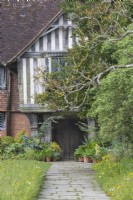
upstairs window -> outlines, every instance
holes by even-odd
[[[0,130],[3,130],[5,127],[5,114],[1,112],[0,113]]]
[[[4,66],[0,66],[0,90],[3,89],[5,89],[6,85],[6,75]]]
[[[51,73],[52,72],[60,71],[62,67],[64,67],[68,65],[67,61],[66,63],[66,58],[65,57],[61,57],[53,56],[55,57],[50,57],[45,59],[45,64],[47,71]]]
[[[64,67],[66,64],[65,59],[62,57],[53,57],[55,58],[51,58],[51,70],[52,72],[59,71],[60,71],[61,67]]]

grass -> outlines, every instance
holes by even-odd
[[[2,160],[4,161],[0,161],[0,200],[34,200],[37,196],[39,194],[40,188],[42,184],[45,177],[46,172],[50,165],[46,163],[36,161],[18,160]]]
[[[122,159],[121,161],[117,162],[110,162],[108,161],[95,164],[94,169],[96,173],[96,176],[100,184],[104,190],[111,198],[111,200],[133,200],[133,159]]]

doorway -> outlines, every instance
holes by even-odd
[[[74,118],[65,118],[67,119],[60,120],[59,123],[53,123],[52,126],[53,127],[52,134],[52,141],[54,141],[58,143],[62,149],[63,152],[62,153],[63,159],[73,159],[73,155],[76,148],[78,148],[79,145],[81,145],[84,137],[84,132],[82,132],[79,128],[77,124],[78,122],[78,120]]]

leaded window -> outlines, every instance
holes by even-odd
[[[53,57],[49,57],[45,58],[45,64],[44,62],[47,71],[51,73],[52,72],[60,71],[63,66],[64,68],[67,64],[65,57],[59,57],[55,56]]]
[[[67,64],[66,63],[63,57],[53,57],[51,60],[51,70],[52,72],[59,71],[60,71],[61,67],[63,67]]]
[[[5,69],[4,66],[0,66],[0,89],[5,89],[6,83]]]
[[[0,112],[0,130],[4,129],[5,125],[5,114],[2,112]]]

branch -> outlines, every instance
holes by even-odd
[[[130,34],[133,34],[133,30],[129,30],[131,31],[127,31],[124,35],[122,35],[118,38],[114,38],[108,40],[110,41],[119,41],[123,39],[125,37]]]
[[[96,76],[92,78],[92,80],[87,84],[91,85],[90,84],[94,85],[95,82],[98,86],[100,83],[100,79],[104,77],[106,75],[111,71],[117,69],[124,68],[122,69],[127,68],[133,68],[133,64],[129,64],[131,65],[124,65],[116,66],[112,66],[100,73]]]

